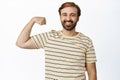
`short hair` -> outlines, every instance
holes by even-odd
[[[61,10],[66,7],[74,7],[78,10],[77,11],[78,16],[81,16],[81,11],[80,7],[73,2],[67,2],[63,3],[60,7],[58,11],[61,16]]]

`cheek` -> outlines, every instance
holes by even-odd
[[[75,22],[79,22],[77,21],[80,19],[76,18],[71,19]]]
[[[62,23],[65,19],[64,18],[60,18],[60,19]]]
[[[62,21],[63,19],[64,18],[60,16],[60,20]]]

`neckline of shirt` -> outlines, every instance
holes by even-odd
[[[79,32],[74,36],[67,36],[63,34],[61,30],[59,32],[63,37],[68,38],[75,38],[79,36],[80,34],[80,32]]]

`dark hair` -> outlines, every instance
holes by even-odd
[[[58,11],[61,16],[61,10],[66,7],[74,7],[78,10],[77,11],[79,17],[81,15],[81,11],[80,7],[73,2],[66,2],[62,4]]]

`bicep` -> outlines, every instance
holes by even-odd
[[[24,48],[27,49],[38,49],[35,44],[33,40],[32,39],[31,37],[24,45]]]

